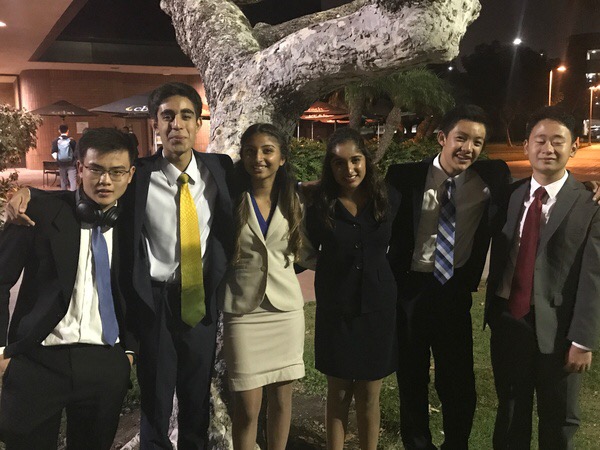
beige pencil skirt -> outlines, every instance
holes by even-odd
[[[237,314],[223,313],[223,345],[230,389],[234,391],[246,391],[274,383],[295,380],[303,377],[305,373],[303,357],[305,326],[303,309],[292,311],[278,311],[265,299],[258,309],[246,314]]]

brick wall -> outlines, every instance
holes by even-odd
[[[31,110],[62,100],[66,100],[78,106],[89,109],[130,96],[150,91],[159,85],[168,81],[178,81],[190,84],[203,94],[200,77],[191,75],[176,75],[168,76],[148,74],[138,74],[107,72],[48,70],[27,70],[20,74],[20,91],[22,106]],[[77,133],[77,122],[87,122],[89,127],[112,126],[119,128],[128,125],[138,137],[140,154],[144,155],[153,153],[151,120],[114,117],[108,114],[101,113],[96,116],[82,117],[66,117],[65,121],[70,129],[70,136],[77,140],[81,135]],[[50,150],[51,142],[58,134],[58,128],[62,121],[60,117],[43,116],[44,123],[38,130],[37,148],[32,149],[27,153],[26,166],[30,169],[42,169],[42,161],[51,159]],[[195,148],[204,152],[208,143],[210,125],[209,121],[203,121],[203,125],[196,139]],[[0,89],[0,102],[3,93]]]

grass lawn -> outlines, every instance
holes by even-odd
[[[495,417],[496,399],[489,353],[489,329],[481,330],[485,289],[483,285],[479,292],[474,295],[472,312],[474,345],[474,360],[478,397],[477,407],[469,447],[476,450],[492,449],[492,434]],[[600,448],[600,359],[593,360],[592,371],[584,375],[583,389],[580,393],[582,416],[582,425],[576,436],[576,449],[591,450]],[[384,382],[381,398],[382,420],[382,433],[379,448],[387,450],[404,448],[399,439],[398,393],[395,376],[390,376]],[[314,330],[315,302],[306,304],[306,337],[305,350],[306,376],[302,381],[302,389],[308,393],[324,395],[326,391],[326,378],[314,369]],[[443,441],[441,422],[442,418],[440,403],[432,387],[430,394],[431,428],[435,444],[440,445]],[[537,436],[534,436],[532,448],[537,448]],[[432,381],[434,376],[432,371]]]

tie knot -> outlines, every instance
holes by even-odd
[[[544,187],[539,187],[534,193],[534,199],[535,199],[541,202],[546,194],[546,191]]]
[[[178,177],[178,181],[182,184],[187,184],[189,181],[189,175],[185,173],[180,173],[182,174]]]

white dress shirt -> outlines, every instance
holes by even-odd
[[[489,189],[478,174],[472,170],[466,170],[453,178],[456,186],[455,194],[456,218],[454,256],[454,267],[459,268],[466,264],[471,254],[475,234],[490,196]],[[436,243],[438,230],[440,197],[443,193],[445,181],[450,178],[442,168],[439,159],[439,154],[429,167],[426,180],[421,209],[421,215],[415,239],[415,248],[411,267],[412,271],[425,272],[433,272]]]
[[[84,344],[107,345],[102,338],[102,328],[99,310],[97,286],[93,273],[93,260],[91,240],[92,229],[81,228],[80,236],[79,256],[74,286],[67,313],[41,344],[45,346],[76,344],[80,343]],[[111,227],[103,233],[109,252],[109,264],[112,264],[112,241],[113,231]]]
[[[151,278],[155,281],[177,281],[179,277],[180,252],[179,237],[179,185],[177,181],[182,172],[170,163],[167,159],[163,158],[161,162],[161,170],[155,171],[151,174],[145,214],[145,224],[143,233],[149,257]],[[210,263],[205,256],[210,229],[213,218],[211,212],[215,205],[217,194],[217,187],[208,169],[200,162],[200,170],[196,159],[193,155],[191,161],[184,172],[189,176],[189,189],[196,206],[198,216],[203,262],[204,269]]]

